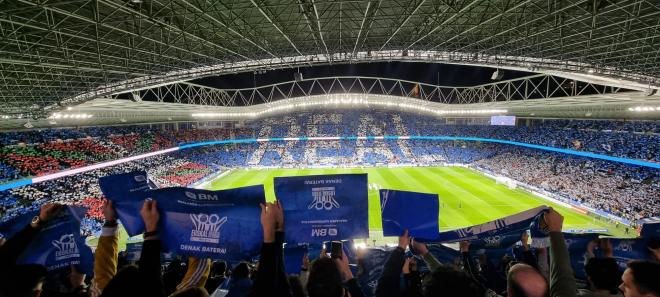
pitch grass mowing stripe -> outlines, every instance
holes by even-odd
[[[491,216],[484,215],[476,209],[479,206],[472,203],[480,199],[465,189],[456,185],[452,177],[444,173],[442,174],[433,171],[432,168],[420,168],[420,172],[415,174],[415,178],[425,181],[426,184],[433,186],[432,192],[438,193],[441,204],[440,217],[440,225],[441,229],[452,229],[451,226],[467,226],[472,225],[475,220],[481,220],[484,222],[490,220]],[[464,213],[471,213],[473,216],[469,218]],[[442,168],[438,168],[445,172],[447,171]]]
[[[350,173],[369,173],[369,183],[378,185],[382,188],[435,193],[440,195],[440,208],[439,223],[442,230],[453,229],[478,224],[545,204],[558,209],[565,217],[565,229],[608,229],[612,235],[624,237],[623,229],[616,229],[613,225],[573,211],[535,196],[521,189],[512,190],[479,173],[466,168],[456,167],[411,167],[407,168],[301,169],[283,169],[237,170],[211,183],[209,189],[225,189],[251,185],[264,184],[268,201],[274,200],[273,177],[290,176]],[[381,230],[379,197],[376,188],[369,191],[369,225],[371,230]]]

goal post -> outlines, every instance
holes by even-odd
[[[496,184],[502,184],[506,186],[510,189],[512,189],[512,190],[517,188],[517,182],[514,180],[510,178],[502,176],[496,176],[495,181],[496,179]]]

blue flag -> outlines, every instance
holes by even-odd
[[[582,280],[587,280],[586,274],[584,269],[585,263],[585,255],[589,242],[599,237],[599,234],[591,233],[586,234],[582,234],[564,233],[563,235],[565,240],[566,246],[569,252],[569,254],[573,271],[576,278]]]
[[[613,247],[613,256],[620,268],[623,270],[627,267],[626,265],[628,261],[635,260],[653,260],[653,257],[647,247],[648,242],[648,238],[623,239],[621,238],[611,238],[610,241]]]
[[[247,259],[259,253],[263,233],[260,221],[260,209],[259,204],[265,202],[265,197],[263,185],[216,191],[211,191],[177,187],[160,189],[151,191],[150,196],[157,201],[161,216],[159,221],[163,246],[164,250],[176,254],[215,259],[236,260]]]
[[[410,236],[421,239],[430,240],[435,240],[439,233],[438,221],[439,203],[437,194],[430,194],[406,191],[388,190],[380,190],[381,215],[383,232],[383,236],[401,236],[407,228]]]
[[[278,177],[274,179],[275,195],[282,205],[284,210],[287,223],[285,225],[285,242],[290,243],[319,243],[327,241],[368,237],[368,211],[367,174],[340,174],[338,175],[324,175],[289,177]]]
[[[660,237],[660,221],[658,221],[654,222],[644,223],[641,228],[640,235],[641,237],[645,238]]]
[[[438,241],[445,242],[471,241],[504,234],[521,234],[525,230],[530,229],[535,221],[542,219],[542,214],[549,208],[546,206],[540,206],[535,208],[502,218],[496,220],[473,226],[460,229],[443,232],[440,233],[438,237]]]
[[[480,237],[470,242],[470,249],[474,248],[478,249],[483,248],[508,248],[512,246],[521,240],[522,233],[527,231],[523,230],[521,231],[515,231],[510,233],[502,234],[497,234],[489,236]]]
[[[80,265],[85,273],[92,273],[93,257],[91,250],[86,244],[80,232],[80,222],[87,210],[85,208],[65,206],[57,215],[46,223],[18,258],[17,264],[36,264],[45,266],[48,271],[56,270],[62,268],[67,268],[73,265]],[[0,232],[8,238],[10,238],[18,232],[27,226],[26,221],[38,214],[38,211],[22,215],[0,226]]]
[[[133,172],[107,176],[99,178],[99,185],[105,197],[112,201],[118,217],[127,232],[131,236],[135,236],[144,232],[144,223],[139,213],[145,199],[148,197],[150,188],[146,171],[135,171]]]
[[[454,263],[462,261],[461,253],[451,248],[445,246],[441,244],[428,244],[427,247],[430,253],[441,263],[450,265]],[[418,266],[425,267],[426,265],[424,261],[418,261]]]
[[[392,250],[387,250],[375,248],[368,248],[363,250],[362,257],[360,262],[362,266],[362,273],[357,276],[359,282],[366,297],[371,297],[375,296],[375,292],[378,282],[378,280],[382,274],[384,265]]]
[[[0,238],[8,239],[12,237],[19,232],[29,224],[30,224],[34,216],[39,214],[39,209],[31,211],[24,214],[10,219],[1,223],[0,226]]]
[[[308,251],[307,245],[295,246],[291,246],[287,245],[284,249],[284,256],[285,272],[288,274],[300,274],[304,256]]]

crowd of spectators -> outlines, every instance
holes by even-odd
[[[0,222],[4,222],[24,213],[32,211],[49,202],[67,205],[76,205],[88,208],[87,218],[83,223],[83,229],[85,234],[97,233],[100,229],[100,225],[98,221],[101,217],[100,208],[105,200],[98,184],[98,179],[103,176],[138,170],[145,170],[156,185],[161,187],[188,186],[198,181],[214,171],[208,166],[164,155],[158,155],[149,158],[65,177],[0,192]]]
[[[518,149],[513,146],[463,141],[345,139],[341,140],[265,142],[202,147],[180,151],[166,156],[158,156],[11,190],[0,193],[0,217],[5,219],[50,201],[71,204],[97,206],[102,197],[96,181],[99,176],[135,169],[147,169],[155,182],[164,186],[188,185],[218,171],[233,168],[330,166],[335,167],[413,165],[426,166],[452,163],[475,164],[489,170],[631,220],[659,215],[658,194],[658,172],[651,169],[529,150]],[[0,184],[32,175],[36,176],[175,146],[179,144],[212,140],[281,137],[377,136],[386,135],[425,135],[468,136],[504,139],[655,161],[660,160],[660,140],[658,123],[650,121],[595,121],[559,120],[535,121],[523,125],[503,127],[450,122],[417,114],[370,110],[351,110],[339,112],[303,112],[251,121],[235,128],[194,129],[194,125],[183,125],[178,129],[163,130],[148,126],[97,127],[73,129],[50,129],[35,131],[0,133]],[[90,218],[98,218],[98,211],[90,211]]]
[[[538,187],[593,208],[603,210],[633,222],[642,218],[660,216],[660,177],[656,170],[647,169],[640,167],[613,164],[586,158],[568,157],[554,153],[543,153],[526,149],[515,149],[507,148],[492,157],[479,160],[475,165],[500,175],[505,176],[524,183]]]
[[[562,232],[564,217],[551,208],[540,217],[549,242],[547,247],[536,247],[530,244],[530,236],[527,230],[522,231],[519,242],[494,263],[482,249],[472,247],[472,241],[462,241],[454,248],[424,244],[409,236],[406,229],[393,249],[365,248],[357,251],[355,259],[346,251],[336,254],[322,249],[314,260],[309,252],[302,256],[299,273],[287,274],[284,264],[288,257],[284,251],[284,232],[287,219],[280,204],[276,202],[261,205],[262,244],[258,260],[246,259],[235,264],[231,272],[226,262],[189,256],[186,261],[178,257],[166,263],[161,260],[161,240],[170,236],[159,227],[161,216],[155,201],[145,200],[140,213],[145,226],[144,240],[138,262],[131,263],[120,253],[117,214],[111,202],[102,206],[103,232],[93,258],[93,278],[84,274],[78,264],[47,272],[44,266],[17,264],[21,252],[26,249],[40,229],[56,216],[61,207],[56,204],[45,204],[40,208],[38,221],[25,226],[23,230],[0,244],[0,296],[24,297],[41,296],[111,297],[118,296],[180,297],[235,296],[320,297],[455,297],[519,297],[523,296],[554,297],[590,296],[595,297],[660,297],[660,284],[656,281],[660,272],[660,238],[649,238],[637,258],[629,258],[622,269],[615,258],[616,248],[611,239],[594,237],[579,254],[585,259],[582,267],[575,267],[571,258],[576,257],[569,248],[571,239]],[[381,257],[369,257],[373,253],[381,253]],[[48,277],[58,273],[67,277]]]

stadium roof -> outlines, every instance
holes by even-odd
[[[420,61],[492,66],[590,80],[595,83],[610,84],[637,90],[657,89],[660,85],[660,3],[654,0],[566,0],[558,1],[536,0],[513,1],[491,0],[414,0],[410,1],[262,0],[207,1],[195,0],[0,0],[0,112],[7,114],[34,113],[80,103],[114,93],[212,75],[330,63],[357,63],[373,61]]]

